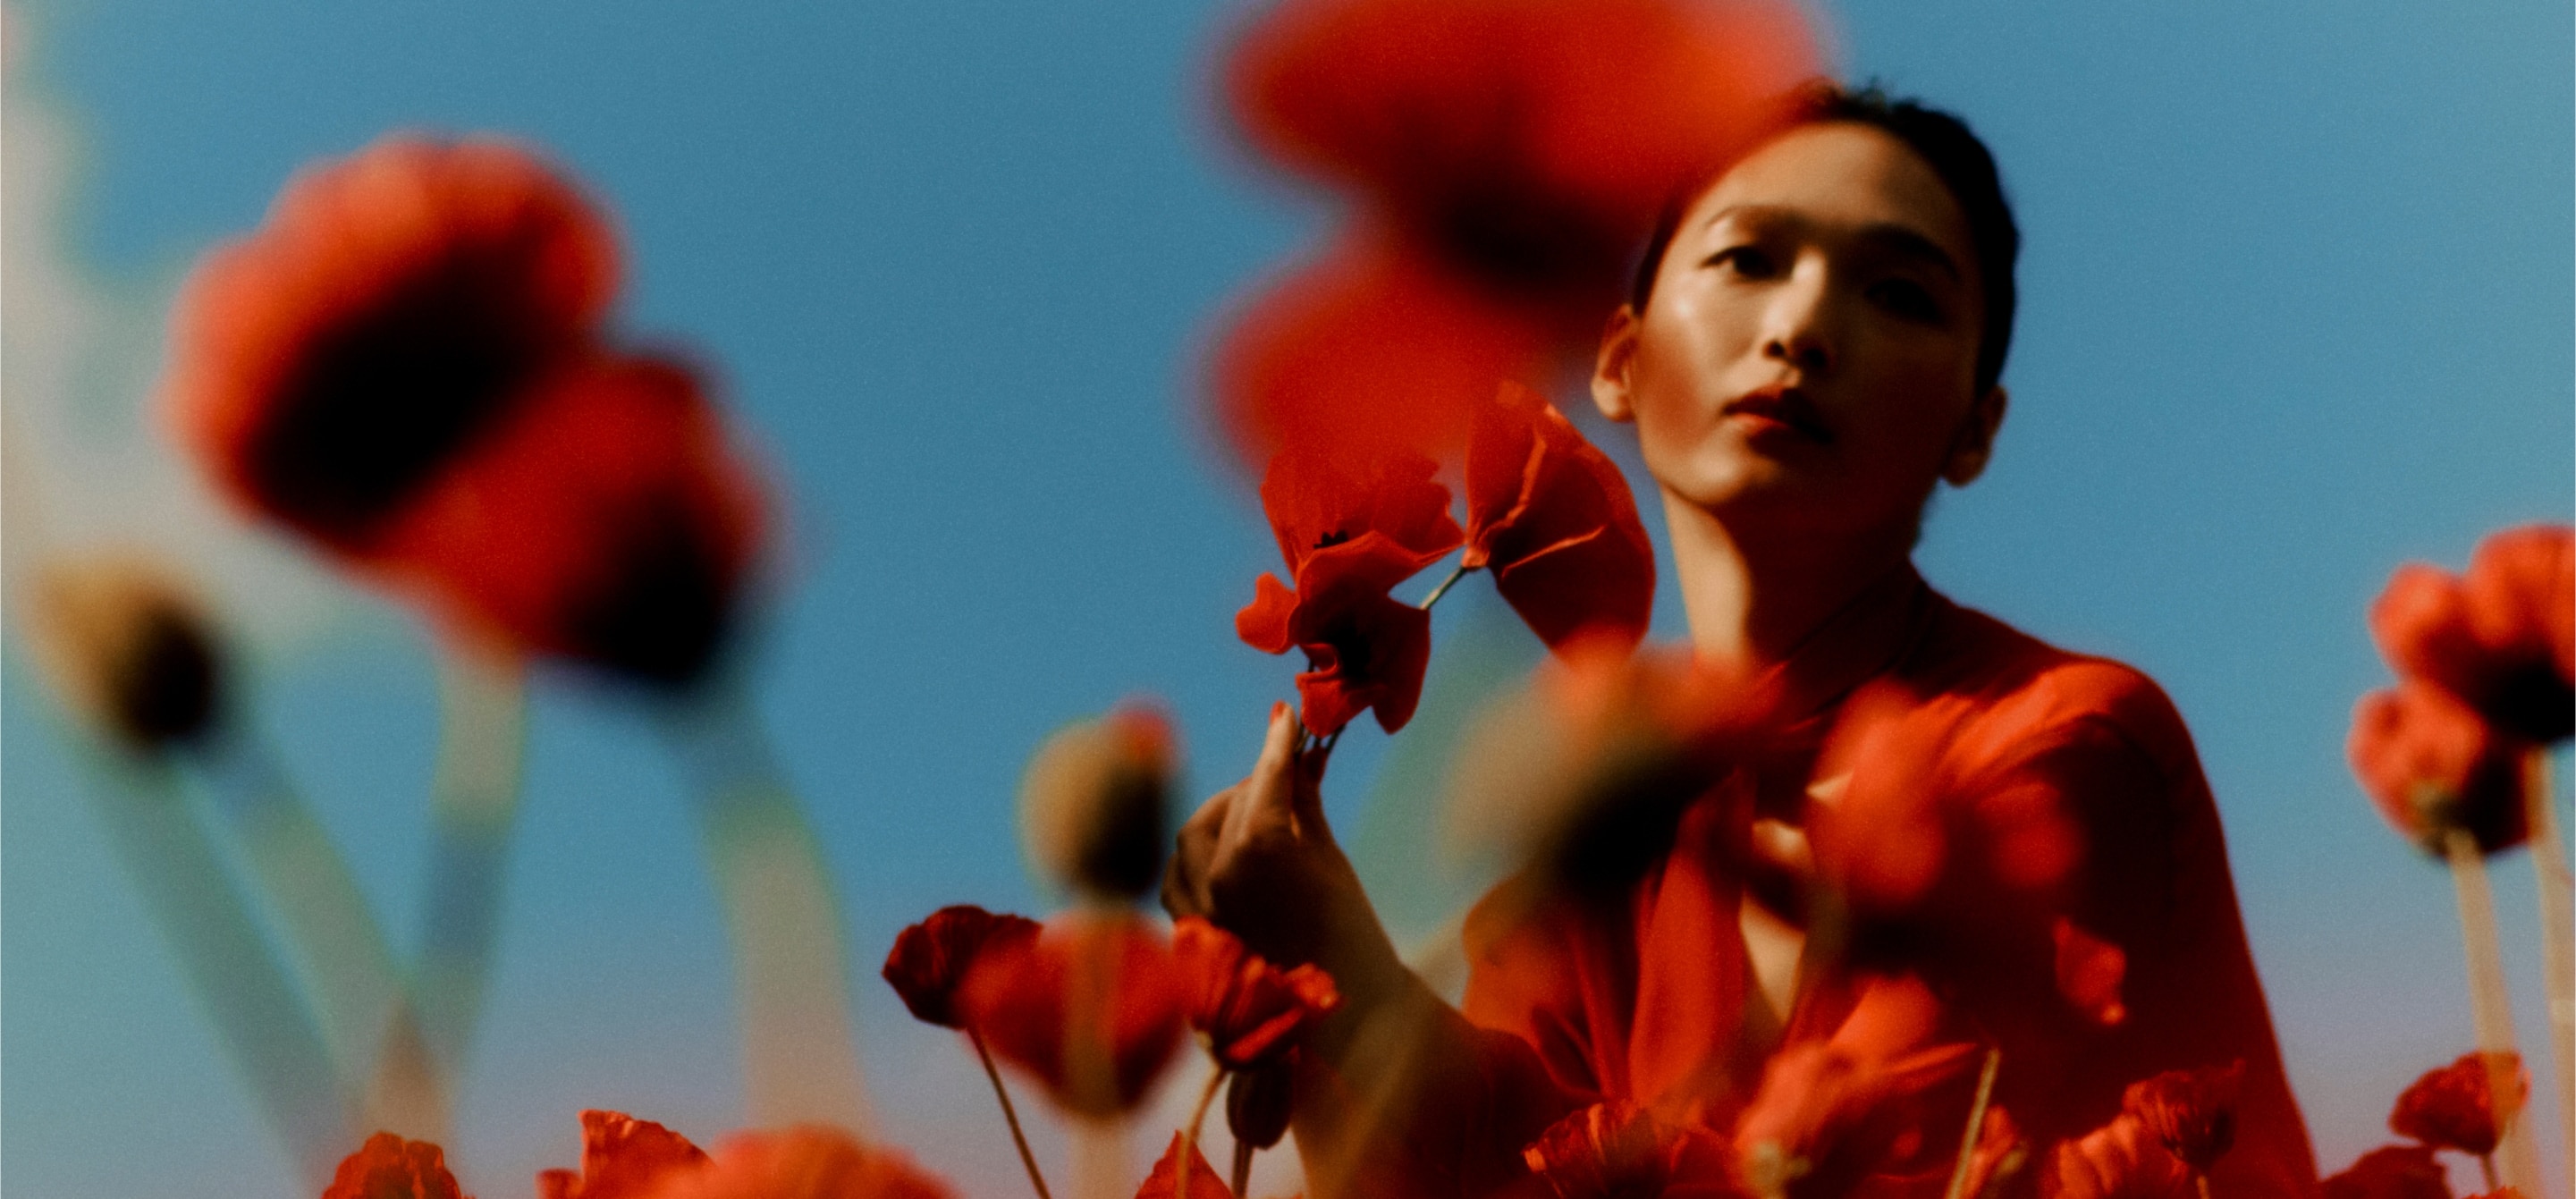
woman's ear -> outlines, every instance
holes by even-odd
[[[1640,326],[1638,314],[1624,303],[1611,315],[1603,333],[1590,386],[1597,410],[1607,419],[1622,423],[1633,422],[1635,415],[1630,390],[1630,379]]]
[[[1992,387],[1973,404],[1961,426],[1942,468],[1941,477],[1953,486],[1965,486],[1980,476],[1990,459],[1994,439],[2008,409],[2008,393],[2001,385]]]

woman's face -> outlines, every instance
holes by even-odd
[[[1622,310],[1605,336],[1592,386],[1597,404],[1611,419],[1636,422],[1646,463],[1668,496],[1710,512],[1740,532],[1859,533],[1902,529],[1908,537],[1936,478],[1963,484],[1980,472],[2005,403],[2001,389],[1975,387],[1984,300],[1971,236],[1960,206],[1932,169],[1901,141],[1872,127],[1845,123],[1802,126],[1778,137],[1736,165],[1697,199],[1678,226],[1643,314]]]

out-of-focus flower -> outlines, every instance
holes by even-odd
[[[2528,1099],[2529,1079],[2518,1055],[2491,1055],[2473,1052],[2419,1077],[2399,1097],[2388,1120],[2392,1131],[2437,1148],[2451,1149],[2483,1157],[2494,1153],[2503,1132]],[[2510,1059],[2499,1064],[2511,1080],[2509,1092],[2503,1096],[2501,1116],[2491,1094],[2490,1058],[2499,1056]]]
[[[2442,836],[2452,827],[2468,830],[2483,851],[2493,853],[2522,843],[2527,837],[2527,819],[2521,795],[2520,761],[2528,743],[2498,731],[2446,690],[2411,678],[2395,688],[2368,693],[2357,703],[2347,751],[2356,774],[2388,823],[2433,853],[2442,853]]]
[[[444,1164],[442,1149],[434,1143],[408,1141],[390,1132],[378,1132],[339,1164],[333,1179],[321,1199],[467,1199]]]
[[[1073,723],[1050,737],[1032,758],[1022,780],[1022,831],[1032,859],[1050,876],[1076,893],[1116,901],[1132,900],[1150,891],[1159,880],[1167,844],[1166,807],[1177,755],[1170,723],[1160,710],[1149,702],[1128,702],[1096,720]]]
[[[533,396],[403,513],[382,538],[379,553],[398,582],[422,593],[457,627],[513,650],[564,656],[637,680],[682,687],[703,675],[736,622],[740,600],[763,538],[764,504],[755,477],[728,446],[721,421],[695,372],[674,360],[648,356],[596,356],[570,362],[530,386]]]
[[[2576,532],[2562,526],[2531,526],[2490,535],[2475,551],[2465,579],[2421,563],[2401,566],[2370,610],[2370,625],[2383,653],[2402,675],[2423,680],[2451,692],[2485,719],[2517,737],[2544,742],[2566,738],[2576,726],[2576,606]]]
[[[1188,993],[1187,1018],[1190,1025],[1208,1036],[1211,1054],[1222,1068],[1234,1071],[1256,1070],[1278,1060],[1297,1045],[1307,1028],[1340,1005],[1340,996],[1330,976],[1310,963],[1284,971],[1247,949],[1239,938],[1199,917],[1185,917],[1174,925],[1173,950],[1181,980]]]
[[[538,1199],[645,1199],[666,1176],[700,1167],[709,1157],[684,1137],[658,1124],[611,1111],[585,1110],[579,1114],[584,1138],[581,1169],[547,1169],[536,1175]]]
[[[965,1016],[959,1009],[959,993],[975,962],[986,950],[1035,938],[1042,926],[1023,916],[991,913],[975,905],[951,905],[900,932],[881,973],[916,1018],[933,1025],[953,1029],[965,1029]]]
[[[1361,194],[1459,273],[1503,296],[1590,319],[1613,300],[1624,259],[1674,193],[1748,144],[1775,118],[1774,98],[1815,71],[1819,61],[1796,8],[1787,4],[1667,0],[1286,0],[1247,28],[1225,68],[1232,113],[1254,143],[1285,164]]]
[[[1318,738],[1333,735],[1365,711],[1373,710],[1381,727],[1390,734],[1403,728],[1418,705],[1431,650],[1430,614],[1389,596],[1386,577],[1405,557],[1382,536],[1372,533],[1310,554],[1297,574],[1293,591],[1266,573],[1257,580],[1255,600],[1236,615],[1237,636],[1254,648],[1273,655],[1301,649],[1310,667],[1297,676],[1301,721]]]
[[[896,1149],[865,1145],[840,1130],[819,1126],[801,1126],[782,1131],[735,1134],[718,1144],[710,1159],[700,1166],[664,1175],[646,1199],[954,1199],[953,1189]]]
[[[1756,1093],[1736,1123],[1734,1146],[1743,1182],[1758,1191],[1778,1191],[1783,1180],[1761,1178],[1765,1162],[1795,1162],[1796,1194],[1839,1195],[1862,1178],[1878,1174],[1906,1174],[1927,1150],[1926,1122],[1936,1090],[1964,1081],[1978,1056],[1974,1045],[1937,1042],[1940,1002],[1920,980],[1890,977],[1870,981],[1842,1026],[1828,1040],[1794,1043],[1771,1058]]]
[[[1761,709],[1755,689],[1681,651],[1637,650],[1616,634],[1575,639],[1536,671],[1528,687],[1490,706],[1462,740],[1452,782],[1446,823],[1467,850],[1501,850],[1511,861],[1531,863],[1554,881],[1604,893],[1622,886],[1663,856],[1681,812],[1721,780],[1734,763],[1730,752]]]
[[[1473,422],[1466,463],[1467,545],[1461,566],[1492,569],[1497,590],[1552,649],[1568,644],[1577,634],[1596,629],[1634,644],[1643,638],[1651,611],[1655,575],[1652,548],[1620,469],[1542,398],[1520,385],[1506,382],[1492,402],[1479,407]]]
[[[1732,1195],[1724,1143],[1703,1129],[1669,1123],[1622,1099],[1585,1107],[1556,1122],[1522,1151],[1527,1168],[1559,1199],[1627,1199],[1638,1196]]]
[[[45,569],[34,588],[27,632],[38,663],[64,699],[79,715],[133,752],[155,753],[201,739],[216,727],[223,713],[224,665],[211,626],[195,602],[166,572],[139,558],[106,558],[60,562]]]
[[[443,468],[523,402],[526,384],[590,340],[616,289],[618,266],[614,242],[602,216],[530,150],[490,137],[449,142],[397,135],[299,175],[278,197],[261,231],[210,253],[188,280],[175,313],[166,415],[182,442],[236,501],[343,552],[368,553],[386,522]]]
[[[1187,1196],[1180,1195],[1180,1165],[1185,1147],[1183,1134],[1176,1132],[1166,1152],[1156,1163],[1136,1195],[1136,1199],[1236,1199],[1231,1190],[1194,1144],[1186,1145],[1189,1161]]]
[[[2058,1143],[2041,1193],[2060,1199],[2183,1199],[2196,1191],[2193,1177],[2180,1159],[2164,1148],[2134,1113],[2124,1112],[2103,1127],[2076,1139]]]
[[[1281,453],[1320,449],[1371,458],[1405,451],[1451,461],[1467,437],[1470,414],[1490,398],[1498,381],[1544,368],[1551,342],[1546,328],[1518,309],[1492,303],[1378,229],[1345,234],[1312,262],[1299,267],[1242,306],[1210,351],[1210,370],[1216,422],[1247,471],[1261,471]]]
[[[2123,1110],[2135,1116],[2154,1139],[2196,1174],[2205,1175],[2234,1144],[2236,1111],[2245,1068],[2241,1060],[2227,1066],[2167,1071],[2129,1086],[2123,1094]]]
[[[2323,1179],[2321,1186],[2322,1199],[2453,1199],[2445,1168],[2428,1145],[2387,1145],[2364,1154],[2344,1171]]]
[[[1264,1151],[1277,1145],[1284,1136],[1293,1115],[1294,1083],[1294,1059],[1285,1058],[1234,1073],[1228,1084],[1226,1107],[1228,1129],[1238,1142]]]
[[[2124,1021],[2126,1012],[2122,997],[2127,955],[2117,944],[2092,935],[2065,917],[2059,917],[2052,926],[2055,974],[2059,993],[2089,1019],[2103,1026],[2116,1026]]]
[[[1188,996],[1167,939],[1151,925],[1129,914],[1078,913],[1049,923],[1037,937],[987,945],[968,975],[960,1007],[966,1019],[999,1054],[1033,1076],[1063,1108],[1082,1116],[1112,1117],[1135,1109],[1170,1062],[1182,1039]]]
[[[1969,1154],[1969,1169],[1959,1193],[1976,1199],[1991,1199],[2004,1193],[2020,1176],[2029,1163],[2032,1147],[2009,1112],[1999,1106],[1989,1106],[1984,1113],[1976,1144]]]

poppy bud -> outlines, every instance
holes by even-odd
[[[2123,1098],[2124,1109],[2138,1118],[2151,1137],[2195,1173],[2203,1175],[2233,1146],[2237,1102],[2245,1069],[2240,1060],[2224,1068],[2207,1067],[2188,1071],[2168,1071],[2128,1087]]]
[[[1076,893],[1124,903],[1145,896],[1158,883],[1168,839],[1165,808],[1174,770],[1173,736],[1167,719],[1153,706],[1128,703],[1097,720],[1075,723],[1050,737],[1032,759],[1023,780],[1021,818],[1029,854],[1044,873]]]
[[[40,661],[73,707],[132,751],[151,753],[194,741],[210,731],[221,715],[223,666],[207,621],[183,591],[150,566],[134,561],[106,560],[63,565],[48,571],[37,588],[33,643]]]
[[[1292,1063],[1284,1059],[1252,1070],[1233,1072],[1225,1104],[1229,1130],[1237,1141],[1265,1151],[1278,1144],[1288,1128],[1293,1108],[1294,1076]]]

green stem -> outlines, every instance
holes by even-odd
[[[524,693],[516,666],[451,651],[441,659],[441,736],[431,796],[431,845],[416,987],[422,1039],[438,1069],[451,1080],[461,1077],[482,1007],[497,940],[509,849],[518,810],[524,743]]]
[[[1256,1148],[1248,1141],[1237,1140],[1234,1144],[1232,1166],[1230,1173],[1230,1189],[1236,1199],[1244,1199],[1248,1195],[1249,1177]]]
[[[2511,1057],[2517,1054],[2491,890],[2483,856],[2470,832],[2454,827],[2442,832],[2442,843],[2455,883],[2467,961],[2473,1019],[2481,1052],[2486,1055],[2494,1111],[2505,1111],[2503,1097],[2513,1085]],[[2502,1182],[2527,1196],[2539,1194],[2536,1157],[2528,1132],[2528,1121],[2516,1119],[2501,1125]]]
[[[2546,998],[2564,1144],[2576,1153],[2576,912],[2571,912],[2571,901],[2575,903],[2565,846],[2560,839],[2547,748],[2535,747],[2528,751],[2524,765],[2524,792],[2532,858],[2539,894]]]
[[[1025,1136],[1013,1103],[984,1041],[979,1032],[969,1029],[967,1033],[998,1099],[1018,1153],[1039,1199],[1051,1199],[1051,1195]]]
[[[1207,1111],[1227,1074],[1221,1066],[1214,1069],[1196,1101],[1184,1130],[1175,1165],[1174,1199],[1187,1199],[1190,1193],[1188,1183],[1194,1161],[1197,1156],[1196,1148]]]
[[[1449,591],[1452,586],[1475,568],[1459,565],[1426,596],[1418,607],[1427,612]]]
[[[2000,1062],[2000,1048],[1990,1047],[1986,1052],[1953,1173],[1945,1192],[1945,1199],[1963,1199],[1975,1152],[1982,1137],[1983,1126]]]

